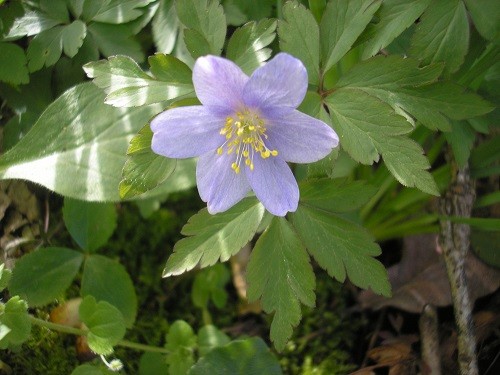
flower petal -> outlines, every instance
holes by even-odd
[[[236,174],[231,168],[231,164],[235,158],[235,154],[227,155],[226,153],[219,155],[214,151],[201,156],[199,159],[196,170],[197,185],[201,199],[206,202],[209,213],[214,214],[225,211],[243,199],[250,190],[250,186],[244,173]]]
[[[227,114],[241,108],[242,104],[242,95],[244,87],[249,78],[236,64],[229,60],[219,57],[208,55],[197,59],[193,71],[193,82],[196,94],[201,103],[206,106],[213,107],[223,113]]]
[[[303,100],[307,91],[308,83],[307,71],[301,61],[286,53],[279,53],[265,65],[255,70],[244,89],[243,98],[245,103],[248,107],[260,109],[264,115],[270,110],[280,110],[282,114],[288,112],[298,107]]]
[[[285,116],[267,121],[267,132],[268,137],[266,144],[268,148],[277,150],[279,157],[287,161],[297,163],[308,163],[317,161],[327,156],[339,143],[339,138],[332,128],[322,121],[295,110],[293,112]]]
[[[260,200],[268,211],[274,215],[279,216],[285,216],[287,212],[293,212],[297,209],[299,198],[299,191],[297,183],[293,174],[286,162],[278,157],[272,157],[264,159],[256,155],[253,161],[254,165],[254,169],[245,168],[246,174],[249,182],[258,199]]]
[[[156,153],[167,157],[176,158],[187,158],[201,155],[211,150],[215,150],[224,143],[225,137],[219,134],[225,122],[225,117],[215,115],[208,109],[201,106],[191,106],[170,109],[156,116],[151,122],[151,127],[153,134],[151,149]]]

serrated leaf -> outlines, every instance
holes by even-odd
[[[464,88],[451,82],[435,82],[441,73],[443,66],[439,64],[419,68],[417,60],[395,56],[384,57],[377,56],[356,65],[338,81],[336,88],[356,88],[389,104],[396,110],[402,110],[413,117],[432,130],[438,129],[444,131],[448,131],[452,128],[447,117],[458,120],[478,116],[489,112],[492,108],[490,104],[475,94],[466,92]]]
[[[199,263],[202,268],[213,265],[219,260],[224,262],[237,253],[254,235],[264,214],[264,207],[255,199],[249,198],[242,201],[226,212],[210,216],[206,208],[200,211],[189,220],[182,230],[182,234],[189,236],[176,243],[173,254],[169,257],[163,273],[164,277],[181,274],[192,269]]]
[[[117,218],[115,205],[111,203],[89,202],[71,199],[66,197],[64,200],[64,204],[62,212],[65,225],[72,237],[81,248],[88,252],[92,252],[106,244],[116,228]]]
[[[13,273],[9,286],[10,293],[19,295],[27,300],[30,306],[42,306],[51,302],[62,295],[71,284],[81,266],[83,259],[83,254],[77,251],[65,248],[53,247],[48,248],[42,248],[25,255],[17,261]]]
[[[142,71],[136,62],[127,56],[113,56],[108,59],[89,63],[84,66],[84,70],[89,78],[94,78],[93,82],[107,93],[105,102],[116,107],[127,107],[138,106],[170,100],[193,92],[193,87],[191,81],[191,70],[184,63],[172,56],[157,54],[148,58],[152,69],[156,77],[151,76]]]
[[[122,171],[122,179],[119,185],[120,198],[124,199],[139,195],[153,189],[170,177],[174,171],[176,166],[176,159],[171,159],[155,154],[151,149],[151,142],[153,134],[149,125],[145,125],[131,141],[127,154],[127,158]]]
[[[85,261],[81,284],[81,295],[84,297],[89,295],[94,297],[99,301],[106,301],[118,309],[123,316],[127,327],[131,327],[134,323],[137,312],[137,298],[134,287],[129,274],[121,264],[106,257],[98,255],[89,255]]]
[[[456,71],[463,62],[468,49],[469,39],[469,26],[466,9],[464,3],[460,0],[436,0],[423,14],[413,36],[410,54],[415,57],[421,60],[425,65],[437,62],[445,62],[445,73],[452,73]]]
[[[256,337],[242,340],[237,340],[215,349],[199,360],[191,369],[188,373],[190,375],[195,375],[216,374],[220,375],[251,374],[282,375],[282,372],[279,363],[261,338]]]
[[[459,167],[462,168],[465,166],[470,156],[471,151],[473,147],[476,136],[476,134],[469,124],[464,121],[453,121],[452,124],[452,131],[443,134],[452,148],[454,157]]]
[[[354,284],[362,288],[371,288],[375,293],[390,297],[391,289],[386,270],[380,262],[373,258],[382,252],[371,236],[365,229],[341,217],[317,208],[308,207],[301,205],[297,211],[292,214],[292,222],[298,234],[307,248],[308,252],[312,255],[319,265],[327,271],[329,275],[343,283],[347,275]]]
[[[48,107],[28,133],[11,149],[0,157],[0,179],[26,179],[40,184],[63,195],[82,200],[101,201],[119,201],[117,185],[121,179],[121,169],[125,161],[125,155],[130,139],[154,114],[160,112],[160,107],[144,107],[137,109],[117,109],[104,104],[104,93],[90,82],[70,88]]]
[[[466,4],[475,26],[479,32],[484,38],[497,43],[500,37],[500,8],[496,0],[464,0]]]
[[[226,285],[230,278],[230,274],[226,267],[222,264],[218,263],[197,273],[191,290],[191,298],[195,306],[202,309],[208,308],[208,301],[211,299],[217,308],[222,309],[226,304],[228,295],[225,289]]]
[[[98,0],[90,0],[101,3],[97,12],[92,17],[93,22],[94,21],[115,24],[122,24],[136,19],[142,15],[143,11],[141,8],[156,0],[104,0],[106,1]]]
[[[197,337],[188,323],[182,320],[176,320],[171,326],[166,337],[166,347],[170,352],[167,358],[167,361],[169,365],[169,374],[175,375],[176,374],[186,374],[189,369],[194,363],[194,358],[193,351],[197,344]]]
[[[134,36],[134,30],[130,24],[123,24],[115,25],[96,22],[93,22],[88,25],[88,33],[87,37],[91,37],[101,53],[106,57],[109,57],[115,55],[126,55],[138,62],[144,61],[144,55],[141,46]]]
[[[23,49],[17,45],[12,43],[6,43],[0,42],[0,81],[6,82],[15,85],[29,83],[29,74],[27,66],[27,59]]]
[[[152,28],[152,35],[157,51],[163,53],[168,54],[172,52],[174,48],[179,30],[180,27],[175,8],[175,4],[174,0],[160,0],[159,6],[151,24]]]
[[[254,301],[260,298],[263,309],[269,313],[274,312],[271,328],[270,336],[278,351],[283,350],[287,341],[292,336],[292,328],[298,324],[301,318],[301,312],[300,303],[313,307],[315,303],[314,289],[315,285],[315,277],[306,251],[301,242],[288,222],[282,218],[275,217],[268,228],[258,240],[251,254],[247,270],[247,276],[248,286],[247,295],[250,302]]]
[[[355,210],[361,207],[368,202],[371,198],[378,190],[376,186],[369,185],[362,181],[347,182],[346,180],[324,178],[322,179],[316,179],[305,181],[300,183],[300,202],[304,205],[311,206],[333,212],[345,212]]]
[[[210,54],[220,55],[225,40],[226,32],[226,21],[223,8],[217,0],[176,0],[175,6],[179,19],[186,27],[195,31],[208,42]]]
[[[384,0],[375,15],[378,19],[378,22],[369,24],[363,33],[360,38],[364,43],[363,47],[362,58],[365,59],[377,54],[382,49],[389,45],[393,40],[401,34],[415,22],[430,4],[430,0]]]
[[[327,71],[346,54],[371,20],[374,14],[378,9],[383,1],[379,0],[368,1],[364,0],[331,0],[328,4],[325,10],[320,24],[321,46],[321,58],[323,71]]]
[[[5,264],[3,263],[1,264],[0,265],[0,292],[4,290],[7,286],[10,281],[12,275],[12,271],[9,269],[5,268]]]
[[[193,59],[197,59],[199,57],[212,54],[210,45],[207,39],[199,32],[193,29],[184,29],[183,34],[186,47]]]
[[[6,305],[0,304],[0,331],[2,332],[2,336],[0,340],[0,349],[5,349],[19,346],[29,338],[31,331],[31,323],[27,309],[28,309],[28,304],[17,296],[13,296],[4,304]]]
[[[63,50],[65,54],[69,57],[74,57],[77,53],[82,45],[85,38],[87,32],[85,23],[79,20],[76,20],[63,29],[62,36]]]
[[[275,38],[275,32],[277,24],[275,20],[264,19],[259,22],[250,22],[239,28],[234,32],[229,40],[226,55],[227,58],[235,62],[245,73],[249,75],[264,62],[269,58],[272,52],[270,48],[266,48]]]
[[[278,32],[280,40],[280,49],[293,55],[302,61],[307,70],[309,82],[318,86],[320,78],[320,50],[319,27],[311,12],[302,5],[295,1],[290,2],[286,2],[283,8],[283,15],[284,19],[279,23]]]
[[[198,345],[199,349],[200,357],[202,357],[209,353],[212,350],[216,348],[227,344],[230,342],[230,338],[223,332],[216,327],[212,325],[204,325],[198,332]]]
[[[425,170],[430,167],[426,158],[422,155],[423,151],[419,145],[404,135],[412,130],[411,125],[401,116],[397,115],[389,105],[371,96],[360,90],[348,89],[339,89],[325,99],[330,111],[334,126],[340,137],[342,146],[352,158],[364,164],[371,164],[378,159],[381,154],[387,167],[398,181],[405,186],[416,187],[427,193],[438,195],[438,190],[430,174]]]
[[[4,37],[7,39],[17,39],[26,36],[31,36],[36,35],[57,25],[61,23],[60,22],[41,12],[37,11],[28,11],[23,15],[15,19],[6,36]]]
[[[86,336],[88,344],[91,350],[97,354],[102,355],[107,355],[113,353],[113,347],[124,337],[126,329],[124,320],[122,315],[118,309],[112,305],[104,301],[97,302],[93,296],[87,296],[82,301],[79,308],[79,312],[80,320],[85,324],[89,331]]]

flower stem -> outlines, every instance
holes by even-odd
[[[30,315],[30,320],[32,324],[46,328],[55,331],[62,333],[70,334],[80,336],[86,336],[89,331],[51,322],[41,319],[34,317]],[[115,345],[142,351],[160,353],[164,354],[168,354],[170,352],[166,348],[153,346],[142,344],[137,343],[125,340],[121,340]]]

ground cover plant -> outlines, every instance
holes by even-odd
[[[0,0],[0,206],[2,262],[0,269],[0,328],[1,370],[7,373],[136,374],[328,374],[388,372],[396,374],[443,372],[468,374],[495,371],[500,340],[498,336],[499,236],[499,155],[498,108],[500,9],[493,0],[312,0],[308,1],[234,0]]]

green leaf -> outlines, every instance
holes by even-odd
[[[151,375],[168,374],[168,370],[169,370],[165,355],[160,353],[146,352],[141,356],[139,363],[139,375]]]
[[[178,374],[186,374],[189,369],[194,363],[194,358],[193,351],[197,344],[197,337],[188,323],[182,320],[176,320],[171,326],[166,337],[166,347],[170,352],[167,358],[167,361],[169,365],[169,374],[175,375]]]
[[[271,48],[266,48],[275,38],[276,20],[265,19],[258,22],[250,22],[239,28],[234,32],[229,40],[227,50],[226,57],[239,65],[244,72],[249,75],[271,56]]]
[[[226,212],[214,215],[208,213],[207,209],[203,209],[189,219],[188,223],[182,228],[182,234],[189,236],[176,243],[173,254],[169,257],[163,273],[164,277],[181,274],[192,269],[199,263],[202,268],[213,265],[219,260],[224,262],[237,253],[254,235],[264,214],[264,207],[255,199],[250,198],[242,201]]]
[[[179,30],[179,21],[177,17],[174,0],[160,0],[159,6],[151,24],[152,28],[152,35],[157,51],[163,53],[168,54],[172,52],[174,48]]]
[[[223,332],[216,327],[212,325],[204,325],[198,332],[198,341],[200,357],[207,355],[211,351],[216,348],[227,344],[230,342],[230,338]]]
[[[347,89],[339,89],[326,98],[334,126],[342,141],[342,146],[353,159],[364,164],[372,164],[381,154],[387,167],[400,183],[406,186],[415,187],[427,193],[438,195],[438,189],[430,174],[425,170],[430,167],[421,147],[415,142],[405,136],[413,127],[401,116],[397,115],[389,105],[359,90]]]
[[[379,22],[368,24],[367,28],[360,37],[361,41],[365,41],[363,47],[362,58],[365,59],[375,55],[382,49],[386,47],[397,37],[401,34],[417,20],[429,5],[432,0],[385,0],[380,7],[375,15]]]
[[[338,179],[334,180],[325,178],[323,179],[310,180],[300,183],[300,202],[305,205],[311,206],[333,212],[345,212],[355,210],[360,208],[366,204],[378,190],[376,186],[368,185],[362,181],[346,182],[348,181]]]
[[[13,273],[9,286],[10,293],[19,295],[27,300],[30,306],[43,306],[62,296],[65,290],[69,288],[79,269],[83,260],[83,254],[77,251],[65,248],[53,247],[48,248],[42,248],[25,255],[17,261]]]
[[[219,263],[198,272],[193,283],[191,294],[191,298],[195,306],[202,309],[208,308],[208,304],[210,299],[214,302],[215,306],[220,309],[224,307],[227,301],[227,293],[225,288],[230,278],[230,273],[224,265]]]
[[[77,53],[82,45],[85,38],[87,32],[85,23],[79,20],[75,20],[75,21],[66,27],[64,29],[62,33],[62,40],[64,53],[69,57],[74,57]]]
[[[91,253],[106,244],[116,228],[117,218],[115,204],[109,203],[89,202],[65,198],[62,212],[65,225],[71,235],[78,245],[84,250]]]
[[[472,228],[471,233],[471,247],[475,254],[483,261],[492,266],[496,268],[500,268],[500,231],[496,230],[496,231],[481,230],[480,228]]]
[[[41,12],[37,11],[28,11],[23,15],[15,19],[6,36],[4,37],[7,39],[17,39],[26,36],[31,36],[36,35],[44,31],[52,28],[61,22]]]
[[[28,309],[27,303],[18,296],[14,296],[8,300],[5,304],[0,303],[0,349],[14,348],[20,345],[29,338],[31,331],[31,323],[27,309]]]
[[[469,26],[466,9],[464,3],[460,0],[437,0],[423,14],[412,38],[411,55],[419,59],[426,65],[436,62],[445,62],[445,73],[452,73],[456,71],[463,62],[468,49],[469,39]]]
[[[154,153],[151,149],[151,143],[153,134],[149,125],[145,125],[131,141],[127,154],[127,158],[122,171],[122,179],[119,185],[120,198],[124,199],[139,195],[153,189],[170,177],[174,171],[176,166],[176,159],[170,159]]]
[[[320,26],[322,67],[325,73],[346,54],[371,20],[374,14],[378,9],[383,1],[379,0],[367,1],[363,0],[331,0],[328,4],[323,15]]]
[[[6,288],[10,281],[11,280],[12,272],[10,269],[6,269],[5,266],[6,265],[2,263],[1,265],[0,263],[0,292],[4,290]]]
[[[254,0],[250,1],[246,0],[228,0],[224,3],[234,3],[235,6],[239,8],[241,13],[246,16],[251,20],[262,20],[260,19],[271,17],[273,10],[273,6],[277,4],[275,0]]]
[[[137,312],[137,298],[133,284],[129,275],[123,266],[119,263],[106,257],[98,255],[90,255],[85,259],[83,274],[81,284],[81,295],[84,297],[89,295],[94,297],[99,301],[105,301],[116,307],[122,314],[128,328],[133,325]]]
[[[191,55],[194,60],[202,56],[208,55],[212,54],[210,45],[208,41],[204,38],[202,34],[195,30],[191,29],[184,29],[183,33],[184,37],[184,42],[188,51]]]
[[[292,336],[292,328],[298,324],[301,318],[300,302],[308,306],[313,307],[315,303],[314,289],[315,285],[315,277],[306,250],[288,222],[282,218],[275,217],[268,228],[258,240],[251,254],[247,270],[248,290],[248,298],[250,302],[260,299],[264,310],[269,313],[275,312],[271,326],[270,336],[278,351],[283,350],[287,341]]]
[[[124,337],[126,329],[124,320],[122,315],[118,309],[112,305],[104,301],[97,302],[93,296],[87,296],[82,301],[79,308],[79,312],[80,320],[85,324],[89,331],[86,336],[88,344],[91,350],[97,354],[102,355],[107,355],[113,353],[113,347]]]
[[[186,27],[195,31],[207,41],[210,53],[216,55],[220,55],[224,44],[226,33],[226,21],[222,6],[215,0],[176,0],[175,5],[179,19]]]
[[[373,258],[382,252],[371,236],[364,228],[339,216],[324,211],[319,208],[306,207],[302,204],[292,216],[292,222],[297,232],[310,253],[322,268],[326,270],[328,274],[341,282],[348,276],[352,283],[364,289],[371,288],[375,293],[390,297],[391,289],[386,270],[380,262]]]
[[[16,85],[21,84],[25,84],[29,82],[29,74],[27,66],[27,60],[23,49],[16,44],[0,42],[0,66],[2,67],[0,70],[0,81],[1,81]]]
[[[142,71],[136,62],[127,56],[113,56],[108,59],[86,64],[84,69],[88,77],[93,79],[94,84],[103,89],[107,94],[105,103],[118,107],[142,106],[148,104],[161,102],[194,92],[191,80],[191,70],[184,63],[172,56],[160,54],[149,57],[152,72],[157,76],[151,76]]]
[[[98,200],[115,201],[119,200],[117,187],[121,179],[121,169],[125,161],[125,155],[130,139],[154,114],[159,112],[160,106],[127,110],[114,108],[103,103],[105,94],[91,83],[85,83],[69,89],[48,107],[30,131],[11,149],[0,157],[0,179],[26,179],[40,184],[62,195],[83,200]]]
[[[485,39],[498,43],[500,36],[500,8],[496,0],[464,0],[468,10],[476,28]]]
[[[214,349],[196,363],[187,374],[192,375],[203,375],[207,374],[230,375],[264,374],[269,375],[281,375],[282,373],[279,363],[261,338],[257,337],[234,341],[224,346]]]
[[[87,364],[85,364],[79,366],[72,371],[71,375],[108,375],[112,374],[110,371],[104,370],[98,367]]]
[[[389,104],[397,111],[405,115],[410,115],[432,130],[438,129],[444,131],[451,130],[450,122],[446,117],[459,120],[481,115],[491,111],[491,105],[478,96],[472,93],[465,93],[463,87],[450,82],[436,82],[443,68],[441,63],[419,68],[417,60],[395,56],[384,57],[377,56],[356,65],[338,81],[336,87],[356,88]]]
[[[458,166],[463,169],[468,160],[475,141],[476,134],[469,124],[464,121],[453,121],[452,124],[452,131],[443,134],[452,148],[454,156]]]
[[[319,29],[318,25],[311,12],[303,6],[295,1],[290,2],[286,2],[283,8],[283,20],[279,22],[278,33],[280,40],[280,49],[293,55],[302,61],[307,70],[310,84],[318,85],[320,78],[320,52]]]
[[[96,22],[93,22],[88,25],[88,33],[87,37],[91,37],[93,41],[99,50],[104,56],[109,57],[115,55],[124,55],[128,56],[134,60],[140,62],[144,61],[144,54],[139,43],[134,36],[134,31],[132,25],[128,24],[124,24],[114,25]]]
[[[156,0],[129,0],[125,1],[121,0],[105,0],[104,2],[99,0],[90,0],[96,2],[101,3],[97,12],[93,15],[92,20],[94,21],[115,24],[122,24],[136,19],[142,15],[143,11],[141,8]]]

